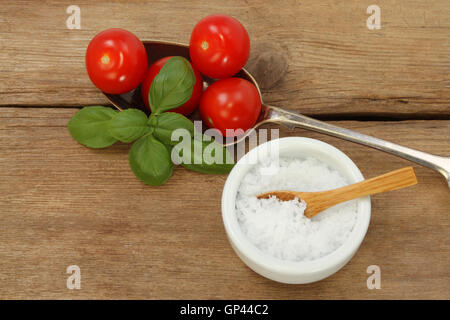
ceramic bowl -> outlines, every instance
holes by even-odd
[[[371,210],[370,196],[357,199],[357,220],[348,238],[338,249],[323,257],[312,261],[300,262],[281,260],[263,252],[250,242],[242,231],[236,216],[235,202],[240,183],[249,170],[256,165],[255,159],[262,162],[264,158],[273,156],[274,149],[278,151],[280,157],[315,157],[339,172],[350,183],[355,183],[365,179],[353,161],[341,151],[330,145],[318,140],[300,137],[288,137],[270,141],[260,145],[253,149],[239,160],[227,178],[222,195],[222,216],[226,232],[231,245],[237,254],[246,265],[259,274],[274,281],[291,284],[304,284],[319,281],[333,274],[343,267],[355,254],[364,238],[370,222]]]

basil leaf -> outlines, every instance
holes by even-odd
[[[181,141],[179,144],[175,145],[171,153],[172,160],[177,164],[180,164],[190,170],[208,174],[222,174],[229,173],[234,166],[234,162],[226,148],[214,141],[207,141],[194,139],[190,139],[190,141]]]
[[[102,148],[107,147],[113,144],[117,141],[108,131],[108,126],[110,121],[118,112],[108,107],[98,106],[91,106],[89,107],[85,107],[80,110],[72,117],[68,123],[68,129],[72,137],[78,142],[90,148]]]
[[[173,145],[178,143],[178,141],[172,141],[171,136],[172,136],[172,132],[178,129],[186,129],[193,137],[194,133],[194,125],[189,119],[182,115],[177,113],[170,112],[166,112],[156,117],[156,121],[150,120],[149,123],[157,122],[153,132],[155,137],[165,144],[169,145]]]
[[[193,90],[196,80],[194,72],[189,62],[184,57],[174,56],[167,61],[158,74],[154,78],[149,91],[149,103],[153,113],[158,114],[179,107],[189,100],[192,95]]]
[[[129,164],[134,174],[143,182],[149,185],[156,186],[164,184],[171,177],[173,170],[173,164],[172,164],[169,151],[166,146],[149,133],[135,142],[130,149],[129,158]]]
[[[126,109],[116,114],[112,119],[109,124],[109,131],[111,135],[118,140],[122,142],[128,143],[133,141],[139,138],[147,132],[148,128],[147,123],[148,119],[145,113],[140,110],[136,109]]]

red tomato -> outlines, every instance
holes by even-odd
[[[190,114],[195,109],[199,102],[203,89],[203,80],[200,74],[191,64],[192,68],[194,71],[196,78],[196,82],[194,86],[191,98],[187,102],[181,106],[175,109],[168,111],[172,112],[176,112],[182,114],[186,116]],[[165,64],[171,57],[171,56],[160,59],[153,64],[152,64],[147,73],[144,81],[141,88],[142,99],[143,99],[147,107],[151,110],[148,97],[149,91],[154,78],[160,71]]]
[[[226,78],[234,75],[244,66],[248,59],[250,50],[250,41],[247,31],[239,21],[227,15],[211,15],[200,20],[194,28],[191,35],[189,48],[192,61],[199,71],[210,78],[219,79]]]
[[[88,46],[86,54],[86,66],[89,77],[96,87],[107,93],[114,94],[120,94],[128,92],[138,87],[144,78],[148,66],[146,50],[141,41],[131,32],[121,29],[113,28],[101,32],[92,39]]]
[[[246,80],[239,78],[227,78],[215,82],[208,87],[202,95],[200,102],[199,108],[202,119],[208,126],[219,130],[223,136],[232,136],[239,135],[239,133],[231,134],[226,132],[226,129],[239,129],[246,130],[254,126],[261,111],[261,99],[258,90],[253,84]]]

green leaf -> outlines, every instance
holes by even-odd
[[[91,148],[102,148],[107,147],[113,144],[117,141],[108,131],[108,126],[110,121],[118,112],[110,108],[101,106],[92,106],[88,107],[85,107],[78,111],[71,119],[68,124],[68,129],[71,135],[75,140],[84,145]]]
[[[173,145],[178,143],[178,141],[172,141],[171,136],[172,136],[172,132],[178,129],[183,129],[187,130],[192,137],[194,134],[194,125],[189,119],[182,115],[177,113],[170,112],[166,112],[162,114],[157,116],[152,115],[156,120],[151,119],[148,123],[154,123],[155,125],[153,133],[155,137],[165,144],[169,145]]]
[[[178,107],[182,105],[190,99],[196,80],[194,72],[189,62],[184,57],[174,56],[168,60],[155,77],[151,85],[149,92],[149,103],[153,113],[158,114]]]
[[[147,123],[148,119],[145,113],[140,110],[131,108],[124,110],[116,114],[112,119],[109,124],[109,131],[111,135],[118,140],[122,142],[128,143],[133,141],[139,138],[147,132],[148,128]]]
[[[174,146],[171,156],[175,163],[179,164],[191,170],[208,174],[225,174],[230,172],[234,165],[234,162],[226,148],[214,141],[209,141],[190,139],[190,141],[182,141],[178,144]]]
[[[133,172],[140,180],[149,185],[156,186],[164,184],[171,177],[173,170],[173,166],[168,148],[151,134],[147,134],[135,142],[130,149],[129,158],[129,163]]]

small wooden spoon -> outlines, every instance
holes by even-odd
[[[295,198],[301,199],[305,201],[307,205],[304,215],[309,218],[311,218],[328,208],[336,205],[340,203],[361,197],[379,193],[403,188],[417,184],[417,180],[413,167],[408,167],[390,172],[361,182],[349,185],[336,189],[327,191],[315,192],[278,191],[273,191],[261,194],[256,197],[259,199],[274,196],[283,201],[293,200]]]

